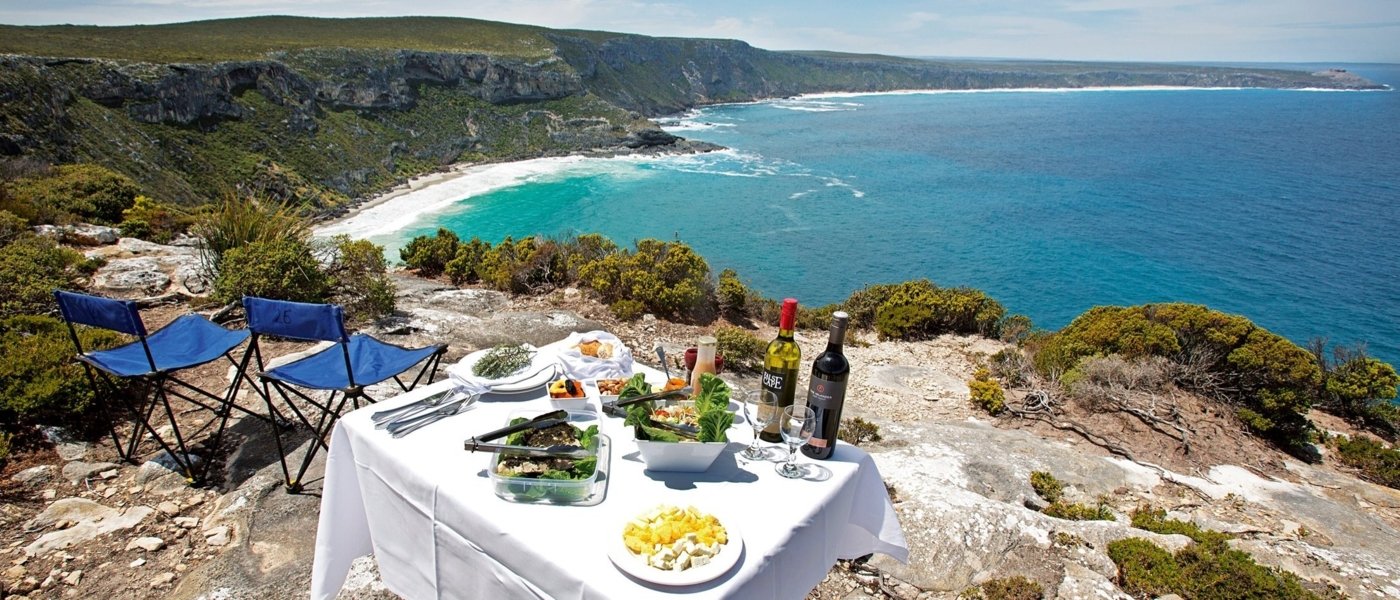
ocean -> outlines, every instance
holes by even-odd
[[[730,148],[703,155],[606,159],[556,158],[471,168],[466,176],[412,193],[321,231],[357,235],[385,245],[392,257],[407,240],[442,227],[494,242],[508,235],[602,232],[621,244],[648,237],[685,240],[719,269],[734,267],[751,286],[772,297],[795,296],[808,306],[837,301],[863,285],[927,277],[939,285],[978,287],[1044,328],[1059,328],[1092,306],[1172,301],[1196,302],[1244,316],[1301,344],[1319,336],[1341,344],[1365,343],[1372,355],[1400,365],[1400,93],[1255,90],[1111,90],[961,92],[820,96],[711,107],[661,121],[670,132]],[[1355,65],[1351,71],[1400,88],[1400,65]]]

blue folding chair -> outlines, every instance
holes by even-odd
[[[342,307],[336,305],[300,303],[244,296],[243,303],[252,337],[248,351],[256,358],[262,388],[259,392],[267,403],[269,411],[274,411],[269,384],[303,424],[312,430],[313,442],[308,449],[295,476],[291,474],[279,429],[273,427],[288,493],[297,493],[303,489],[303,478],[319,448],[328,448],[326,438],[347,402],[359,409],[361,399],[374,402],[365,392],[365,388],[392,378],[405,393],[424,380],[431,381],[447,348],[446,344],[411,349],[383,342],[366,334],[349,335],[345,327]],[[314,354],[265,371],[258,341],[264,335],[307,341],[329,341],[335,344]],[[292,400],[289,393],[316,408],[316,424]],[[411,383],[406,384],[398,377],[420,362],[425,363]],[[297,388],[332,392],[324,401],[318,401]]]
[[[110,431],[119,455],[128,462],[135,462],[141,441],[147,433],[175,462],[192,483],[205,477],[218,449],[231,408],[261,419],[268,419],[233,402],[240,384],[245,378],[241,369],[221,397],[179,378],[176,373],[224,357],[237,366],[231,351],[249,337],[249,331],[224,329],[199,315],[187,314],[152,334],[148,334],[135,303],[58,290],[54,294],[90,383],[105,406],[124,405],[133,419],[133,433],[124,444],[114,421]],[[217,429],[207,446],[210,456],[206,457],[204,468],[197,474],[186,441],[192,437],[182,434],[171,403],[172,396],[213,412],[215,417],[192,435],[197,435],[217,422]],[[138,340],[113,349],[85,351],[74,325],[92,326],[135,336]],[[174,448],[157,431],[150,420],[158,405],[162,407],[174,438]],[[139,383],[142,392],[133,399],[113,378]]]

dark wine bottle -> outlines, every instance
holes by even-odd
[[[815,430],[812,437],[802,446],[801,451],[805,456],[816,459],[828,459],[835,450],[849,372],[849,364],[842,351],[845,335],[849,321],[848,313],[838,311],[833,314],[828,344],[824,352],[817,356],[813,363],[806,404],[815,414]]]
[[[772,443],[781,443],[780,420],[776,417],[781,414],[782,409],[794,403],[801,357],[801,351],[794,338],[795,322],[798,303],[796,299],[788,298],[783,301],[780,317],[778,336],[768,344],[764,360],[764,371],[762,377],[762,392],[776,399],[776,413],[764,430],[760,432],[760,439]]]

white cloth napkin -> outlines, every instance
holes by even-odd
[[[630,351],[617,336],[605,331],[594,331],[585,333],[571,333],[563,343],[557,356],[564,369],[566,376],[579,380],[598,378],[614,378],[627,377],[633,375],[633,358]],[[610,358],[604,359],[582,354],[577,347],[580,343],[589,340],[595,340],[611,344],[614,353]]]
[[[472,395],[486,393],[497,387],[519,383],[537,376],[541,371],[556,366],[558,358],[553,351],[543,351],[526,344],[534,353],[531,363],[516,373],[497,379],[484,379],[473,374],[472,366],[476,363],[472,354],[447,368],[448,375],[457,391]]]

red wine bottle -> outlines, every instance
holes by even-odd
[[[843,343],[849,320],[848,313],[838,311],[833,314],[828,345],[823,353],[817,356],[813,363],[809,384],[807,404],[815,414],[815,433],[802,447],[801,451],[805,456],[816,459],[828,459],[835,451],[850,365],[842,352]]]

